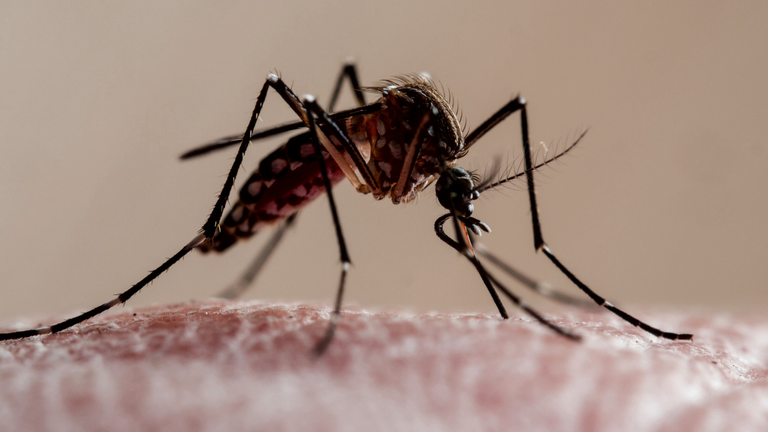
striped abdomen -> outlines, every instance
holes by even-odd
[[[223,220],[220,231],[213,237],[213,244],[205,243],[199,246],[198,250],[205,252],[210,250],[223,251],[240,239],[248,238],[255,234],[263,225],[277,222],[292,214],[324,192],[323,180],[315,154],[315,150],[308,132],[292,138],[285,144],[270,154],[261,161],[258,169],[251,176],[239,192],[239,200]],[[335,185],[346,177],[328,153],[323,150],[322,153],[328,168],[331,184]]]

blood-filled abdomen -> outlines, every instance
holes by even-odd
[[[325,192],[322,176],[309,133],[305,133],[292,138],[261,161],[258,169],[250,177],[239,193],[239,200],[232,208],[222,222],[220,231],[214,236],[212,244],[207,242],[200,245],[197,249],[203,252],[212,250],[223,251],[241,239],[249,238],[257,232],[263,225],[277,222],[287,217]],[[336,163],[324,149],[322,152],[332,186],[338,183],[346,177]]]

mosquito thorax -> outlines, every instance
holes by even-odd
[[[442,170],[443,166],[453,164],[464,153],[464,140],[461,124],[451,98],[429,78],[422,75],[406,75],[381,82],[379,86],[367,88],[381,95],[376,103],[382,107],[375,112],[350,118],[346,122],[346,131],[361,153],[367,155],[367,163],[374,181],[380,190],[380,196],[390,198],[394,204],[413,201]]]
[[[473,206],[470,201],[479,198],[479,193],[474,188],[474,183],[471,173],[463,168],[457,166],[448,168],[442,172],[436,182],[435,189],[436,195],[440,204],[448,210],[454,209],[457,215],[461,217],[470,217],[473,211]]]

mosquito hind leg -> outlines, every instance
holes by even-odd
[[[180,260],[193,249],[205,242],[210,242],[219,229],[223,212],[255,127],[270,87],[279,93],[283,99],[294,111],[304,124],[311,129],[318,156],[324,164],[318,144],[319,140],[314,125],[314,119],[295,95],[276,75],[270,74],[261,89],[259,94],[247,128],[241,139],[240,147],[211,213],[196,237],[188,243],[178,252],[129,289],[110,301],[72,318],[48,327],[5,333],[0,333],[0,340],[18,339],[43,334],[56,333],[71,327],[95,316],[119,304],[123,304],[139,291]],[[328,176],[326,170],[321,170],[333,212],[342,251],[343,269],[336,309],[340,309],[340,303],[347,269],[349,265],[349,261],[332,198]],[[334,325],[329,331],[326,342],[317,347],[320,354],[332,337]]]
[[[247,129],[243,136],[240,148],[221,193],[218,198],[213,210],[198,235],[178,252],[129,289],[110,301],[105,303],[77,316],[51,326],[28,330],[6,333],[0,333],[0,340],[16,339],[43,334],[56,333],[71,327],[95,316],[119,304],[123,304],[144,287],[180,260],[193,249],[207,241],[211,241],[218,229],[223,210],[234,182],[235,177],[240,166],[246,149],[267,94],[270,85],[274,85],[274,80],[268,78],[260,92]]]
[[[212,211],[198,235],[178,252],[129,289],[110,301],[68,320],[47,327],[7,333],[0,333],[0,340],[18,339],[43,334],[56,333],[80,323],[97,315],[119,304],[123,304],[144,287],[180,260],[193,249],[205,242],[210,242],[218,230],[222,215],[229,195],[234,184],[235,178],[240,167],[268,92],[269,88],[273,87],[294,110],[301,119],[309,125],[310,117],[299,100],[281,80],[276,75],[270,75],[265,82],[259,94],[247,128],[243,135],[239,149],[221,192]]]
[[[185,255],[205,241],[205,236],[199,233],[195,238],[186,245],[178,252],[140,281],[134,285],[128,290],[120,294],[112,300],[70,319],[64,321],[50,326],[27,330],[5,333],[0,333],[0,340],[4,340],[19,339],[44,334],[57,333],[91,318],[117,305],[124,303],[144,287],[151,282],[185,256]]]
[[[298,211],[291,215],[277,227],[270,238],[239,278],[219,293],[215,297],[227,299],[235,299],[241,296],[253,283],[255,279],[278,246],[287,230],[292,228],[298,216]]]

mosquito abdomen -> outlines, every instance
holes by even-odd
[[[292,138],[261,161],[258,168],[240,189],[239,198],[222,222],[221,229],[214,237],[212,243],[205,243],[197,248],[202,252],[215,251],[224,251],[239,240],[251,237],[264,225],[277,222],[289,216],[322,194],[324,190],[322,175],[317,162],[315,150],[309,134],[305,133]],[[335,185],[345,178],[344,174],[328,153],[322,150],[331,183]]]

